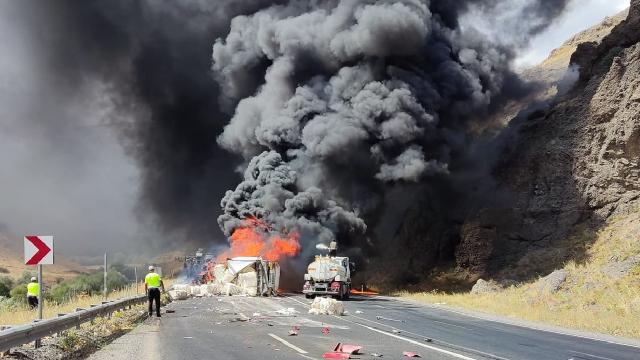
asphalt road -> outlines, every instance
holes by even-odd
[[[412,351],[427,359],[444,359],[619,360],[640,360],[640,348],[602,341],[544,331],[487,320],[386,297],[356,297],[346,302],[347,316],[308,315],[309,300],[295,294],[277,298],[225,297],[198,298],[172,303],[166,307],[175,313],[164,313],[162,318],[149,318],[141,326],[89,357],[90,360],[175,359],[321,359],[324,352],[331,351],[338,342],[363,345],[363,355],[354,355],[353,358],[374,359],[373,353],[383,355],[382,359],[401,359],[403,351]],[[298,335],[289,337],[289,331],[295,326],[299,327]],[[328,327],[329,333],[322,332]]]

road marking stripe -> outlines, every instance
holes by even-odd
[[[459,359],[468,360],[476,360],[476,359],[460,354],[446,350],[424,344],[395,334],[392,334],[382,330],[376,329],[372,327],[354,322],[346,319],[340,319],[368,329],[372,331],[392,337],[397,339],[406,341],[406,342],[442,353],[452,356]]]
[[[410,334],[420,338],[430,338],[442,344],[446,345],[450,347],[460,349],[472,353],[474,353],[497,360],[509,360],[509,359],[493,354],[470,348],[459,345],[456,345],[445,341],[409,331],[404,329],[399,328],[386,324],[367,319],[356,315],[349,314],[349,316],[365,321],[393,329],[396,329],[402,331],[402,333]],[[434,321],[433,319],[428,321]]]
[[[598,356],[592,354],[576,351],[570,351],[568,352],[582,355],[585,355],[593,358],[605,360],[615,360],[610,358]]]
[[[404,337],[381,330],[343,318],[338,316],[333,316],[338,319],[363,327],[371,331],[377,332],[394,338],[408,342],[415,345],[452,356],[459,359],[468,360],[477,360],[467,356],[443,349],[421,343],[408,338]],[[287,297],[285,298],[290,299],[306,306],[309,306],[298,300],[291,297]]]
[[[513,321],[503,318],[497,319],[490,316],[483,316],[477,315],[464,311],[459,311],[451,308],[447,308],[435,305],[425,304],[420,304],[430,308],[455,313],[467,317],[473,318],[504,325],[507,325],[544,332],[559,334],[565,336],[585,339],[628,347],[636,348],[640,348],[640,345],[636,345],[611,339],[605,339],[583,334],[579,334],[553,329],[546,328],[544,324],[539,325],[529,324],[524,324],[517,321]],[[412,301],[400,300],[406,302],[410,302]]]
[[[296,346],[277,336],[271,333],[268,334],[268,335],[275,339],[279,341],[283,344],[287,346],[301,354],[307,354],[308,352]]]

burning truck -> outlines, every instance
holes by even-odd
[[[337,257],[337,243],[334,241],[328,246],[320,244],[315,247],[319,250],[328,250],[327,256],[317,255],[314,261],[309,264],[307,268],[307,272],[304,276],[303,292],[307,298],[312,298],[318,295],[329,295],[334,296],[341,300],[349,298],[351,290],[351,277],[354,270],[354,264],[350,262],[348,257]]]
[[[260,257],[237,257],[227,259],[223,262],[210,261],[205,265],[206,269],[200,275],[200,280],[191,284],[175,284],[169,292],[169,296],[174,300],[180,300],[191,296],[198,297],[220,295],[277,296],[280,278],[280,267],[278,262],[266,260]]]

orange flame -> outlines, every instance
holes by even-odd
[[[282,235],[273,233],[267,223],[259,219],[253,218],[249,218],[244,221],[242,226],[235,229],[230,238],[230,249],[224,252],[218,256],[218,262],[222,262],[228,258],[243,256],[258,256],[270,261],[277,261],[285,257],[292,257],[297,255],[300,251],[299,234],[295,231]]]

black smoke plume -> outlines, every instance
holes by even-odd
[[[564,8],[566,1],[541,2],[471,1],[355,0],[351,1],[293,1],[264,8],[251,15],[233,18],[228,36],[216,40],[213,49],[213,69],[223,91],[221,104],[235,107],[234,114],[217,141],[222,147],[249,159],[267,150],[278,152],[297,176],[296,189],[322,189],[324,194],[360,214],[373,226],[372,238],[376,245],[397,248],[393,240],[402,219],[396,218],[417,202],[440,202],[448,196],[423,198],[423,193],[433,186],[460,196],[451,182],[463,172],[472,172],[473,164],[460,169],[463,162],[468,162],[469,146],[474,140],[473,131],[506,103],[527,94],[531,89],[510,70],[517,49],[526,44],[526,40],[546,27]],[[244,215],[235,211],[252,199],[252,216],[266,211],[271,217],[274,210],[264,208],[271,194],[259,189],[248,190],[244,183],[222,201],[226,213],[218,219],[224,230],[229,233],[229,219],[241,219]],[[495,38],[492,33],[474,27],[475,16],[494,17],[507,8],[517,20],[518,36]],[[364,239],[348,238],[346,245],[364,246]],[[382,223],[392,231],[388,234],[377,231]],[[449,217],[450,211],[440,211],[439,218]],[[442,221],[430,217],[421,221]]]
[[[108,119],[141,169],[140,210],[152,210],[163,229],[179,230],[201,242],[224,241],[214,221],[220,213],[223,231],[228,234],[233,220],[241,218],[226,197],[221,211],[218,201],[241,180],[236,168],[266,151],[277,154],[295,174],[295,183],[289,186],[290,194],[322,194],[322,206],[295,215],[297,219],[318,219],[316,210],[335,206],[368,222],[369,235],[358,240],[343,239],[344,244],[371,246],[393,238],[404,211],[418,201],[433,201],[421,196],[462,173],[474,173],[467,155],[474,136],[470,130],[510,100],[524,96],[530,90],[510,69],[511,62],[529,38],[549,25],[563,10],[568,0],[525,0],[514,3],[506,0],[426,1],[417,0],[273,1],[250,0],[184,1],[123,1],[64,0],[55,2],[17,1],[41,48],[43,67],[66,77],[71,85],[91,80],[105,83],[105,94],[116,105]],[[512,15],[500,24],[513,24],[513,37],[498,37],[476,25],[474,20],[490,21],[507,7]],[[365,229],[362,223],[352,218],[358,229]]]

